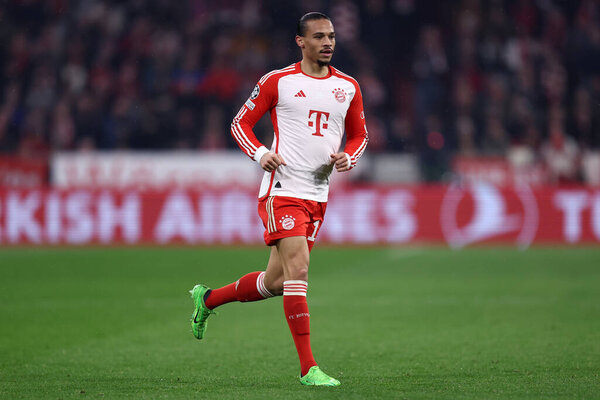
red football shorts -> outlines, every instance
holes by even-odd
[[[265,228],[264,237],[265,243],[269,246],[274,245],[281,238],[297,236],[306,236],[309,250],[311,250],[323,221],[327,203],[282,196],[272,196],[259,199],[258,212]]]

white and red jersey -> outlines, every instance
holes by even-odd
[[[330,66],[328,75],[322,78],[316,78],[303,73],[299,62],[288,67],[270,72],[261,78],[247,101],[242,107],[232,122],[231,132],[241,149],[257,162],[269,150],[258,141],[252,129],[260,118],[269,110],[274,130],[274,139],[270,150],[281,155],[287,165],[280,165],[275,172],[265,172],[258,197],[271,196],[286,196],[322,202],[327,201],[330,175],[333,169],[330,154],[338,153],[345,130],[347,138],[343,152],[347,154],[353,168],[366,148],[368,137],[363,108],[362,94],[356,80]]]

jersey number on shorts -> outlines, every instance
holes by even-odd
[[[316,221],[312,224],[314,225],[314,230],[311,236],[307,237],[307,240],[311,241],[315,241],[319,226],[321,221]]]

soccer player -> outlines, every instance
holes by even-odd
[[[310,343],[309,312],[306,299],[308,283],[309,254],[323,222],[327,201],[330,175],[335,167],[337,172],[345,172],[353,168],[364,151],[368,141],[361,91],[356,80],[329,65],[335,48],[335,31],[328,16],[312,11],[298,21],[296,41],[302,52],[302,60],[285,68],[268,73],[261,78],[231,124],[231,132],[241,149],[261,166],[265,173],[259,190],[258,211],[265,227],[264,240],[271,249],[266,270],[253,272],[226,286],[212,290],[201,284],[195,286],[191,291],[195,307],[191,323],[194,336],[202,340],[206,329],[206,321],[215,308],[233,301],[248,302],[283,295],[283,308],[300,360],[300,381],[303,385],[338,386],[340,382],[321,371],[313,356]],[[266,112],[270,113],[274,131],[274,139],[270,150],[258,141],[252,129],[256,123]],[[345,130],[346,142],[343,151],[339,151]]]

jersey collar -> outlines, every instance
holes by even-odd
[[[300,62],[297,62],[296,65],[296,70],[302,74],[310,78],[320,80],[326,79],[332,76],[333,74],[333,69],[330,64],[329,66],[328,64],[328,73],[326,76],[322,77],[315,77],[307,74],[302,71],[301,67]]]

